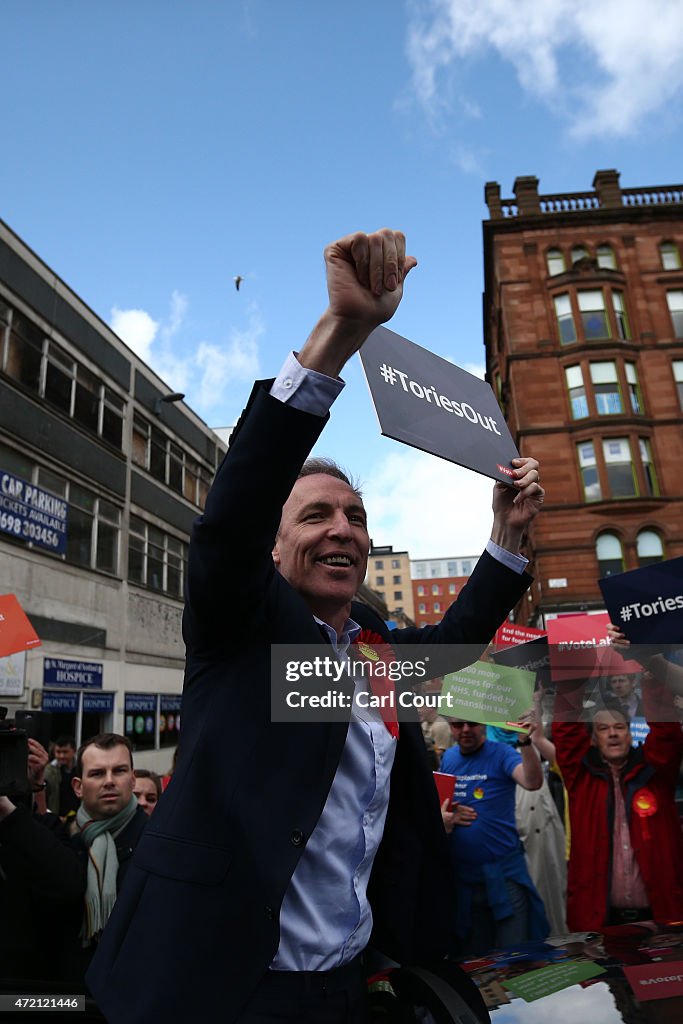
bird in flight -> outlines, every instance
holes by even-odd
[[[239,291],[240,287],[241,284],[244,279],[241,275],[236,275],[233,279],[235,284],[236,290]]]

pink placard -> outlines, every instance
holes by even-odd
[[[555,683],[573,679],[582,679],[619,674],[634,674],[644,670],[638,662],[624,659],[610,644],[606,628],[610,618],[607,611],[593,615],[583,614],[573,614],[549,620],[547,624],[551,676]]]

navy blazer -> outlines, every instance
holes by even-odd
[[[183,1024],[189,1020],[235,1021],[279,948],[279,909],[297,863],[323,809],[345,742],[348,723],[273,723],[270,719],[270,646],[274,643],[321,644],[320,630],[303,599],[274,569],[272,550],[284,502],[327,419],[298,410],[269,396],[270,381],[256,384],[192,533],[183,628],[187,651],[182,710],[182,740],[177,769],[141,840],[86,980],[109,1022]],[[368,888],[374,918],[373,944],[398,961],[423,961],[445,953],[450,863],[436,794],[418,722],[401,723],[386,824]],[[458,599],[439,626],[390,631],[370,609],[354,603],[351,616],[396,644],[476,644],[481,651],[530,582],[485,553]]]

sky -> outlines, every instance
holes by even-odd
[[[213,428],[234,424],[255,378],[276,375],[287,351],[301,346],[326,304],[322,248],[351,230],[402,229],[417,260],[391,329],[482,377],[484,357],[482,326],[484,183],[498,180],[506,198],[517,175],[537,175],[541,193],[590,190],[596,169],[618,168],[623,187],[678,183],[682,178],[683,6],[679,0],[408,0],[347,0],[342,4],[284,0],[115,0],[3,0],[0,60],[0,216],[19,236]],[[362,483],[373,541],[420,558],[475,555],[489,537],[492,481],[381,436],[357,356],[343,372],[347,383],[316,450],[343,463]]]

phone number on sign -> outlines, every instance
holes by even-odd
[[[55,531],[12,515],[7,513],[0,513],[0,530],[52,547],[58,547],[60,542],[60,535]]]

